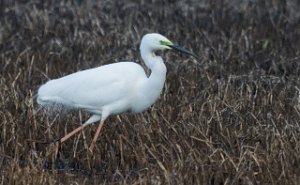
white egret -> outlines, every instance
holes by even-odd
[[[140,45],[141,56],[146,65],[151,71],[149,78],[142,67],[136,63],[132,62],[120,62],[106,65],[91,69],[80,71],[54,80],[50,80],[39,88],[38,93],[37,101],[40,105],[55,104],[61,104],[68,107],[82,109],[93,115],[82,125],[58,140],[61,144],[62,143],[88,125],[95,122],[100,121],[100,122],[88,151],[92,152],[105,120],[109,115],[113,115],[128,111],[136,113],[141,112],[153,104],[158,98],[162,91],[166,77],[166,67],[161,57],[155,55],[154,50],[174,49],[196,57],[194,54],[173,44],[170,40],[159,34],[154,33],[144,35]]]

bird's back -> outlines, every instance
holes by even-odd
[[[117,63],[111,64],[95,68],[77,72],[58,79],[48,81],[48,82],[40,87],[38,91],[38,96],[37,100],[40,105],[54,104],[62,104],[70,107],[86,109],[92,111],[95,109],[100,109],[105,106],[121,101],[125,101],[130,98],[133,94],[132,92],[136,83],[140,80],[147,78],[143,69],[140,65],[132,62],[121,62]]]

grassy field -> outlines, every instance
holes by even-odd
[[[219,0],[215,1],[201,0],[162,1],[158,0],[142,1],[133,0],[73,1],[7,1],[0,1],[0,184],[180,184],[235,184],[239,185],[300,184],[300,17],[300,6],[297,1],[279,0],[268,1],[242,0]],[[87,149],[98,125],[92,125],[63,144],[59,149],[54,145],[47,145],[40,143],[62,137],[88,118],[89,114],[82,112],[82,120],[78,110],[61,110],[57,108],[53,111],[38,108],[35,98],[39,86],[49,80],[81,70],[119,61],[135,61],[141,64],[139,49],[139,43],[142,36],[151,32],[158,32],[195,53],[201,58],[197,61],[190,57],[169,51],[162,53],[168,69],[167,80],[161,97],[153,106],[143,113],[133,115],[127,114],[112,116],[107,120],[92,156],[88,154]]]

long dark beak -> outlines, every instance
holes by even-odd
[[[197,59],[199,59],[199,57],[193,53],[179,46],[175,45],[169,45],[169,47],[171,47],[173,49],[186,54],[189,55],[190,55],[196,58]]]

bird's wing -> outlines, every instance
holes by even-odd
[[[57,103],[66,105],[72,107],[86,108],[89,109],[93,107],[99,108],[117,101],[130,95],[133,88],[138,79],[146,78],[144,71],[140,66],[135,63],[127,62],[119,62],[121,63],[116,63],[74,73],[58,79],[49,81],[38,90],[38,99],[39,103]]]

